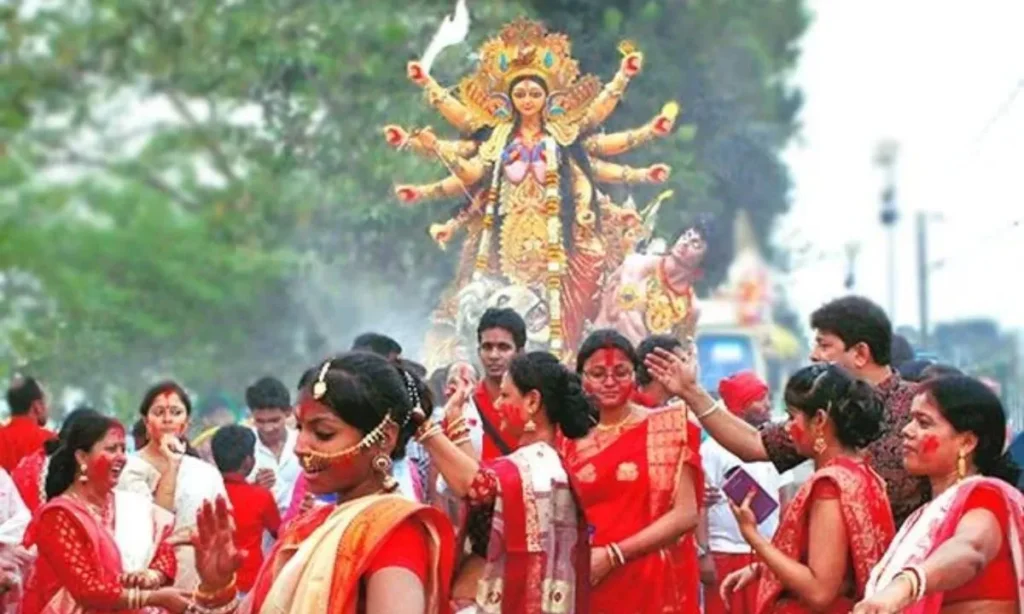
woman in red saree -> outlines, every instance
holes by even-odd
[[[500,386],[496,407],[512,421],[518,447],[511,454],[487,461],[477,460],[458,398],[465,393],[457,392],[446,409],[447,419],[444,429],[426,420],[416,434],[452,491],[467,500],[469,511],[463,533],[472,551],[462,560],[453,589],[454,604],[460,614],[570,614],[586,612],[588,603],[589,549],[586,524],[556,446],[559,439],[583,437],[594,424],[594,408],[583,391],[578,377],[547,352],[533,352],[513,358]]]
[[[930,478],[933,499],[911,515],[872,574],[867,590],[868,597],[854,608],[855,614],[946,614],[982,612],[989,614],[1019,614],[1024,611],[1024,497],[1014,486],[1019,470],[1003,452],[1006,417],[998,397],[982,382],[965,376],[947,376],[925,382],[912,402],[911,421],[904,430],[904,463],[909,473]]]
[[[129,493],[114,493],[114,487],[125,465],[125,433],[119,422],[83,408],[63,440],[51,442],[49,469],[46,482],[47,503],[41,507],[26,533],[26,545],[38,547],[38,557],[28,580],[22,607],[23,614],[69,614],[73,613],[166,611],[180,613],[185,611],[189,603],[181,592],[170,587],[176,572],[173,551],[162,539],[168,533],[170,518],[161,518],[157,510],[146,500]]]
[[[579,349],[577,367],[586,390],[598,405],[601,420],[586,438],[566,442],[562,452],[575,481],[591,530],[591,612],[598,614],[632,611],[658,613],[697,613],[699,609],[694,589],[696,563],[694,550],[681,548],[679,539],[696,528],[699,517],[696,493],[703,490],[699,457],[692,452],[686,407],[681,405],[649,411],[632,403],[638,359],[630,341],[615,331],[603,330],[592,333]]]
[[[448,596],[455,542],[450,525],[441,512],[393,493],[399,485],[391,474],[391,460],[396,450],[403,449],[413,428],[409,420],[422,386],[414,377],[376,354],[355,352],[332,359],[304,375],[297,412],[299,434],[296,451],[312,494],[336,494],[339,504],[316,506],[289,524],[265,560],[251,592],[240,602],[234,584],[234,575],[242,560],[233,543],[230,515],[224,499],[202,505],[197,521],[196,562],[201,582],[196,595],[198,605],[225,614],[229,612],[295,614],[326,612],[349,614],[446,614],[449,610]]]
[[[894,524],[882,479],[871,469],[859,451],[880,435],[883,406],[868,384],[853,378],[838,366],[820,363],[800,369],[786,382],[785,399],[790,417],[787,427],[797,449],[814,461],[815,471],[784,511],[774,538],[770,542],[758,532],[756,516],[751,509],[752,492],[739,506],[730,502],[741,532],[760,561],[727,576],[720,587],[723,600],[728,602],[730,594],[759,578],[756,613],[801,614],[816,612],[846,614],[863,593],[870,571],[879,560],[894,535]]]

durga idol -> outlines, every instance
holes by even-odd
[[[661,163],[643,169],[612,163],[603,158],[623,153],[670,132],[679,108],[672,102],[642,128],[611,134],[598,133],[598,128],[613,112],[630,80],[642,69],[643,55],[626,42],[620,49],[625,55],[616,76],[605,86],[594,76],[583,76],[570,53],[570,40],[563,34],[549,33],[541,23],[520,19],[505,26],[496,37],[483,44],[475,73],[464,78],[452,92],[438,84],[417,61],[407,65],[410,79],[425,89],[428,101],[465,137],[457,140],[439,140],[430,129],[407,131],[395,125],[384,128],[388,143],[440,160],[451,173],[446,179],[427,185],[398,185],[396,195],[405,205],[428,199],[466,197],[453,219],[431,227],[431,235],[443,248],[460,229],[467,232],[454,283],[435,316],[435,324],[449,316],[455,331],[459,293],[472,283],[529,289],[546,307],[547,349],[564,357],[578,345],[586,322],[596,316],[601,281],[606,269],[605,236],[601,225],[615,225],[624,209],[598,201],[597,184],[665,183],[671,168]]]

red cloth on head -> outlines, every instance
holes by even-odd
[[[751,403],[761,400],[768,394],[768,386],[755,373],[747,371],[739,373],[720,381],[719,388],[719,394],[728,410],[735,414],[739,414],[746,410]]]

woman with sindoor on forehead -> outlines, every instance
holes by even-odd
[[[170,514],[154,505],[145,496],[114,489],[126,463],[124,427],[115,420],[88,409],[80,409],[69,427],[62,429],[60,439],[48,442],[49,464],[45,488],[45,502],[35,515],[25,537],[25,545],[37,549],[38,557],[27,580],[21,611],[25,614],[88,614],[113,611],[137,614],[169,611],[178,614],[187,610],[188,602],[183,591],[171,587],[177,572],[173,550],[165,539],[170,531]]]
[[[547,352],[533,352],[515,356],[502,379],[496,406],[513,424],[507,432],[518,439],[515,452],[487,461],[478,460],[471,443],[461,400],[469,392],[466,384],[453,395],[445,409],[447,418],[443,427],[425,419],[416,435],[453,491],[464,498],[470,509],[461,533],[468,538],[470,553],[463,557],[453,588],[453,605],[458,613],[572,614],[588,611],[587,585],[589,576],[587,530],[565,467],[556,450],[559,440],[583,438],[594,424],[594,408],[584,393],[578,377]]]
[[[833,363],[819,363],[800,369],[787,380],[784,395],[789,417],[785,427],[799,453],[813,459],[815,470],[786,508],[771,542],[759,533],[750,495],[739,505],[730,503],[741,533],[760,560],[725,577],[720,590],[723,601],[729,602],[732,592],[758,581],[757,614],[800,614],[812,612],[847,614],[856,600],[862,598],[870,571],[880,559],[896,530],[884,482],[866,461],[862,450],[882,433],[883,402],[874,389]],[[659,353],[647,360],[648,369],[674,393],[699,387],[695,357]]]
[[[398,484],[391,472],[393,459],[401,456],[413,426],[409,419],[422,382],[379,355],[355,351],[327,361],[304,376],[296,413],[299,431],[295,450],[305,475],[310,493],[335,496],[338,503],[313,507],[287,525],[266,560],[249,595],[239,601],[233,579],[241,560],[233,541],[231,517],[223,500],[204,505],[198,520],[197,559],[202,582],[197,593],[199,605],[226,614],[340,612],[346,614],[430,614],[447,612],[454,539],[450,524],[440,512],[396,493]]]
[[[929,478],[933,498],[911,515],[872,574],[867,590],[868,598],[854,608],[855,614],[909,613],[914,614],[956,614],[982,612],[989,614],[1019,614],[1024,611],[1024,496],[1014,487],[1019,470],[1004,452],[1006,415],[997,396],[982,382],[960,374],[924,381],[913,400],[910,423],[904,428],[904,463],[909,473]]]
[[[187,543],[195,527],[197,512],[203,503],[226,495],[222,477],[216,467],[196,457],[189,447],[185,435],[189,426],[192,410],[191,399],[182,387],[173,381],[165,381],[152,386],[143,397],[138,410],[146,424],[148,442],[142,449],[129,457],[118,483],[118,488],[141,494],[174,515],[174,542],[180,544],[175,547],[178,571],[174,586],[187,590],[195,589],[199,581],[194,562],[194,549]]]
[[[695,550],[680,547],[680,537],[696,528],[699,519],[697,493],[703,491],[703,477],[699,457],[688,444],[689,431],[686,407],[678,404],[653,411],[635,404],[637,356],[631,342],[613,329],[592,332],[580,348],[576,364],[585,389],[599,409],[599,422],[586,438],[564,442],[562,452],[579,490],[580,500],[593,531],[591,539],[591,609],[592,613],[645,612],[697,613],[699,608],[693,571],[697,566]]]

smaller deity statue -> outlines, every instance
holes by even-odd
[[[607,279],[598,316],[593,325],[598,328],[615,328],[636,344],[651,334],[670,334],[681,337],[693,336],[699,314],[693,287],[701,273],[700,265],[707,250],[708,223],[702,221],[684,232],[666,254],[636,253],[627,256],[620,267]]]

